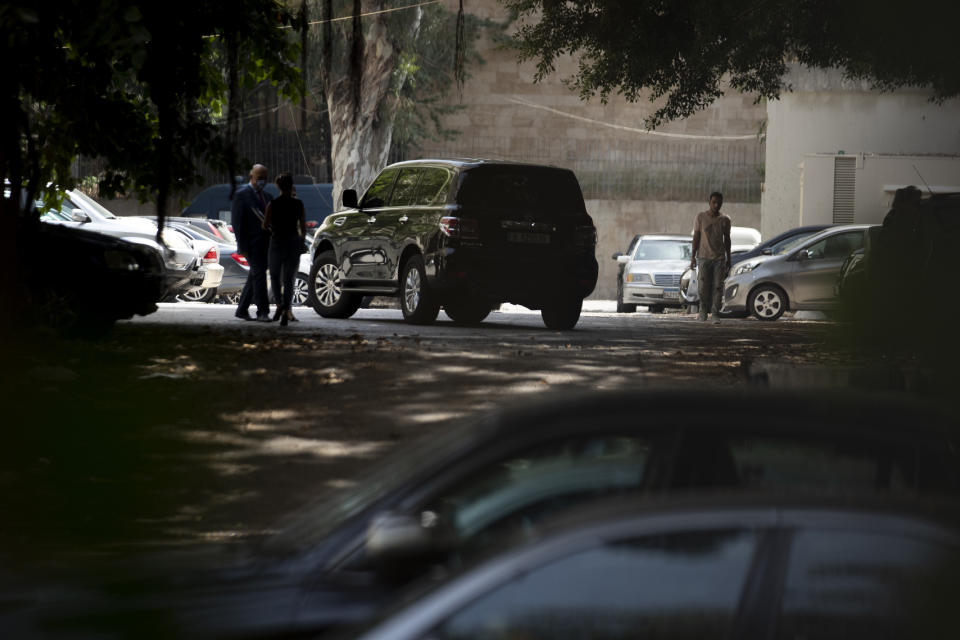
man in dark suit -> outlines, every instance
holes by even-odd
[[[254,320],[249,313],[250,303],[255,303],[257,307],[256,321],[271,322],[266,276],[270,235],[261,228],[267,204],[272,198],[264,189],[267,177],[267,167],[257,163],[251,170],[249,183],[236,190],[232,204],[231,221],[237,241],[237,253],[247,258],[250,268],[247,279],[239,299],[236,316],[244,320]]]

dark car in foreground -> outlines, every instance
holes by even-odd
[[[555,640],[598,638],[738,638],[754,640],[788,638],[956,638],[960,631],[953,601],[960,586],[960,532],[955,504],[879,503],[816,497],[708,497],[651,505],[625,499],[570,513],[545,531],[527,531],[522,538],[533,541],[496,553],[491,559],[436,586],[425,587],[365,633],[352,632],[349,637],[376,640],[531,638]]]
[[[166,289],[166,270],[162,247],[153,241],[142,238],[126,240],[71,226],[41,223],[37,235],[44,258],[34,262],[28,274],[33,294],[41,299],[41,306],[49,307],[54,300],[59,301],[70,317],[61,317],[54,322],[82,330],[96,331],[109,327],[117,320],[152,313]]]
[[[344,210],[329,216],[314,237],[309,302],[321,316],[343,318],[353,315],[365,295],[399,296],[404,319],[413,323],[433,323],[442,307],[455,323],[472,324],[482,321],[499,303],[508,302],[539,310],[548,329],[571,329],[579,319],[583,299],[593,291],[597,279],[596,230],[586,210],[579,184],[572,171],[551,167],[479,160],[421,160],[392,164],[380,172],[360,200],[352,189],[343,193]]]
[[[143,620],[146,611],[169,626],[169,634],[206,636],[308,634],[368,620],[414,580],[437,571],[450,571],[500,545],[505,536],[535,528],[561,511],[617,495],[639,495],[638,501],[715,490],[773,493],[796,491],[925,499],[930,496],[957,496],[959,469],[955,419],[919,405],[874,398],[731,392],[699,393],[682,391],[555,398],[532,405],[487,413],[458,425],[445,425],[380,462],[348,490],[335,492],[304,508],[276,527],[279,531],[228,566],[200,573],[157,557],[144,564],[169,571],[165,579],[145,570],[133,571],[128,587],[103,586],[100,604],[112,624]],[[59,613],[65,626],[70,616],[90,617],[95,604],[71,597],[79,611]]]

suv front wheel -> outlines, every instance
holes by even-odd
[[[359,307],[363,297],[358,294],[344,293],[342,289],[342,279],[343,273],[336,260],[335,254],[331,249],[321,253],[317,256],[311,268],[307,296],[307,302],[322,317],[344,319],[353,315]]]
[[[413,324],[432,324],[439,314],[440,304],[435,293],[429,287],[426,277],[423,258],[416,254],[405,262],[401,271],[400,280],[400,299],[402,312],[405,320]]]
[[[583,299],[579,297],[561,297],[543,305],[541,311],[541,315],[544,323],[547,328],[557,330],[568,330],[573,328],[578,322],[581,312]]]

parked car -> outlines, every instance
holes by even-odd
[[[166,577],[135,570],[125,585],[106,585],[88,598],[74,597],[63,580],[53,590],[30,589],[25,599],[23,585],[14,580],[15,594],[5,601],[0,587],[0,628],[26,603],[30,611],[46,615],[35,599],[48,595],[68,609],[55,620],[57,630],[74,626],[86,637],[106,635],[93,625],[109,622],[125,630],[121,637],[140,637],[161,619],[165,637],[307,637],[347,623],[363,623],[396,598],[405,584],[432,573],[453,571],[467,558],[478,557],[519,531],[535,529],[562,511],[607,497],[638,494],[637,502],[713,489],[780,494],[788,490],[807,490],[844,495],[900,496],[918,503],[936,496],[955,497],[959,488],[955,420],[924,405],[817,393],[817,397],[779,393],[683,390],[674,392],[593,394],[588,396],[555,398],[514,409],[502,409],[435,430],[388,456],[349,488],[327,494],[276,526],[278,533],[250,549],[234,548],[234,563],[196,573],[161,556],[147,561],[155,568],[173,571]],[[148,625],[133,632],[125,624]]]
[[[834,226],[812,236],[789,242],[775,255],[754,257],[737,265],[724,283],[724,309],[733,312],[748,311],[760,320],[777,320],[786,310],[834,310],[838,304],[834,288],[841,266],[849,254],[863,246],[870,225],[856,224]]]
[[[731,256],[751,251],[755,249],[760,243],[762,238],[760,233],[757,229],[748,227],[731,226],[730,234],[731,236]]]
[[[129,241],[74,226],[44,223],[40,225],[37,233],[38,253],[44,256],[42,260],[36,260],[26,273],[33,295],[41,297],[51,294],[64,303],[72,316],[58,319],[69,329],[98,332],[109,327],[117,320],[152,313],[164,291],[166,275],[162,246],[143,237]]]
[[[295,194],[304,204],[308,230],[312,230],[319,226],[328,215],[333,212],[332,184],[327,183],[315,184],[309,177],[297,176],[294,184]],[[180,215],[190,217],[202,217],[219,220],[229,224],[231,220],[230,184],[219,184],[207,188],[199,194],[182,211]],[[279,197],[279,190],[271,181],[264,189],[274,197]],[[237,187],[247,183],[246,179],[237,177]]]
[[[617,313],[635,312],[635,305],[631,308],[622,304],[623,296],[623,275],[626,263],[618,261],[621,255],[632,255],[635,249],[637,243],[642,236],[638,233],[631,240],[626,251],[622,253],[618,251],[611,256],[612,259],[618,262],[616,282],[617,292]]]
[[[180,294],[177,299],[198,302],[211,302],[218,296],[230,296],[237,295],[241,292],[246,280],[249,268],[247,261],[237,254],[237,246],[233,243],[227,243],[223,237],[217,237],[203,231],[202,227],[178,222],[170,222],[168,226],[188,235],[196,243],[215,244],[218,263],[222,271],[220,284],[212,288],[201,288],[194,291],[187,291]],[[206,254],[206,260],[210,258],[209,248]]]
[[[909,638],[958,637],[960,629],[952,600],[960,587],[960,531],[955,504],[858,503],[822,497],[746,499],[713,496],[649,506],[625,498],[572,512],[542,532],[533,529],[469,570],[422,586],[365,632],[353,631],[349,637],[365,640],[398,640],[484,638],[580,639],[585,638]]]
[[[618,256],[617,261],[624,267],[617,303],[618,311],[635,312],[637,304],[646,305],[651,313],[662,313],[666,307],[682,307],[683,301],[679,292],[680,276],[689,265],[692,253],[692,237],[683,235],[642,235],[636,245],[632,254]]]
[[[577,179],[571,171],[560,168],[479,160],[423,160],[393,164],[382,170],[359,200],[354,190],[344,190],[343,203],[347,209],[327,217],[314,238],[309,293],[310,303],[321,316],[344,318],[353,315],[365,295],[399,296],[404,319],[413,323],[433,323],[442,307],[455,323],[470,324],[481,322],[497,304],[509,302],[540,310],[547,328],[572,329],[579,319],[583,299],[593,291],[597,280],[596,231],[586,209]]]
[[[138,217],[119,217],[79,190],[69,190],[63,194],[63,200],[58,210],[46,209],[39,200],[38,205],[43,220],[49,223],[70,226],[148,245],[153,243],[157,236],[156,222]],[[160,236],[166,251],[163,252],[165,265],[164,291],[160,299],[174,296],[202,285],[206,275],[201,256],[186,236],[176,232],[165,231]]]

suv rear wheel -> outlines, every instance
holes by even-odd
[[[568,330],[573,328],[578,322],[581,312],[583,299],[578,297],[562,297],[543,305],[541,311],[541,315],[544,323],[547,328],[557,330]]]
[[[406,321],[413,324],[431,324],[435,321],[440,309],[440,304],[435,293],[429,287],[426,277],[423,259],[419,254],[408,259],[403,265],[400,278],[400,299],[402,312]]]
[[[335,255],[331,249],[318,255],[313,264],[310,272],[307,296],[307,302],[319,315],[329,318],[347,318],[353,315],[359,307],[362,298],[359,294],[343,293],[342,288],[342,271],[337,263]]]

